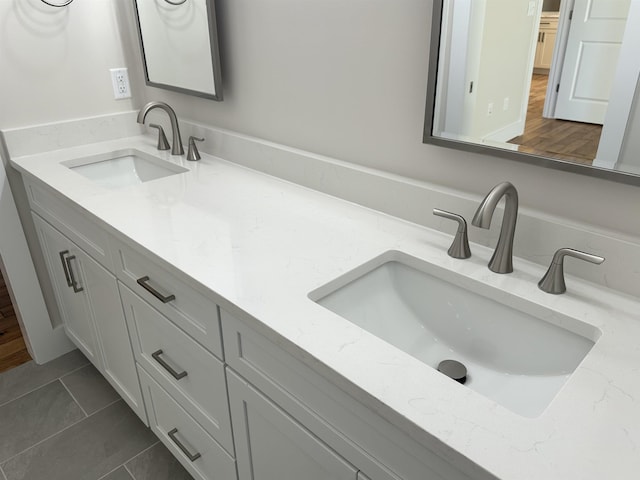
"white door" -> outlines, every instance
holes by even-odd
[[[575,0],[573,12],[555,113],[555,118],[603,125],[619,55],[629,10],[630,0]]]

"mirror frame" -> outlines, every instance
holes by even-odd
[[[441,37],[441,23],[443,11],[444,0],[433,0],[432,21],[428,67],[427,97],[426,102],[423,143],[470,152],[483,154],[513,160],[524,163],[604,179],[621,183],[640,186],[640,175],[603,168],[584,165],[537,155],[509,150],[491,146],[460,141],[433,136],[433,122],[435,110],[435,100]]]
[[[131,0],[133,4],[133,8],[135,13],[138,36],[141,52],[146,85],[185,94],[219,101],[223,101],[222,86],[221,64],[220,60],[217,21],[215,7],[215,0],[206,0],[210,44],[212,59],[213,80],[215,89],[215,94],[208,93],[167,84],[159,83],[151,81],[149,77],[140,21],[137,5],[137,0]]]

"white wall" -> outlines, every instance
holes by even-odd
[[[637,51],[640,40],[640,30],[636,27],[640,21],[640,0],[636,0],[631,2],[628,14],[628,21],[620,51],[620,55],[598,150],[594,165],[606,168],[615,168],[619,170],[640,174],[640,136],[632,132],[640,132],[640,111],[638,93],[640,86],[640,57]]]
[[[52,8],[37,0],[0,0],[0,128],[18,127],[54,121],[129,110],[137,106],[130,99],[117,101],[113,99],[109,68],[120,67],[135,62],[125,54],[117,17],[130,10],[129,0],[79,0],[64,8]],[[129,41],[129,30],[127,25],[124,41]]]
[[[627,131],[630,132],[626,137],[622,147],[620,159],[619,163],[617,167],[625,171],[633,172],[640,175],[640,135],[636,134],[634,136],[633,132],[640,132],[640,95],[636,94],[631,109]],[[640,80],[636,86],[640,89]]]
[[[556,170],[423,144],[422,138],[432,2],[427,0],[299,0],[218,0],[225,99],[222,104],[147,87],[144,99],[167,100],[183,116],[198,122],[226,128],[344,160],[459,189],[482,194],[498,182],[507,179],[519,188],[522,205],[545,212],[640,236],[637,210],[640,203],[640,188]],[[424,205],[427,212],[434,205]]]
[[[477,76],[474,83],[476,94],[472,117],[471,128],[466,134],[473,138],[483,139],[487,137],[497,141],[507,141],[523,132],[529,93],[531,75],[533,68],[534,43],[533,39],[537,32],[539,20],[537,7],[534,15],[528,17],[528,8],[529,0],[488,0],[486,6],[483,21],[483,30]],[[492,115],[488,114],[488,104],[493,104]],[[509,101],[508,109],[504,109],[505,98]]]

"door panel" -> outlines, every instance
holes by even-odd
[[[576,0],[573,12],[555,113],[556,118],[598,124],[603,124],[618,60],[630,4],[630,0]]]

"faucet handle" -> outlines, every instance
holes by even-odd
[[[188,147],[187,161],[196,161],[201,159],[201,156],[195,143],[196,141],[200,142],[204,141],[204,138],[195,137],[196,136],[189,136]]]
[[[170,146],[167,139],[164,131],[162,126],[157,124],[149,124],[149,127],[153,128],[158,129],[158,138],[157,149],[160,150],[169,150]]]
[[[468,241],[467,228],[467,224],[464,218],[460,215],[434,208],[432,213],[437,216],[456,221],[458,224],[458,228],[453,242],[448,250],[449,256],[459,259],[465,259],[471,257],[471,253]]]
[[[606,258],[569,248],[561,248],[555,252],[551,264],[543,277],[538,283],[538,287],[546,293],[555,294],[561,294],[566,291],[566,287],[564,277],[563,261],[565,256],[569,256],[595,264],[600,264],[604,262]]]

